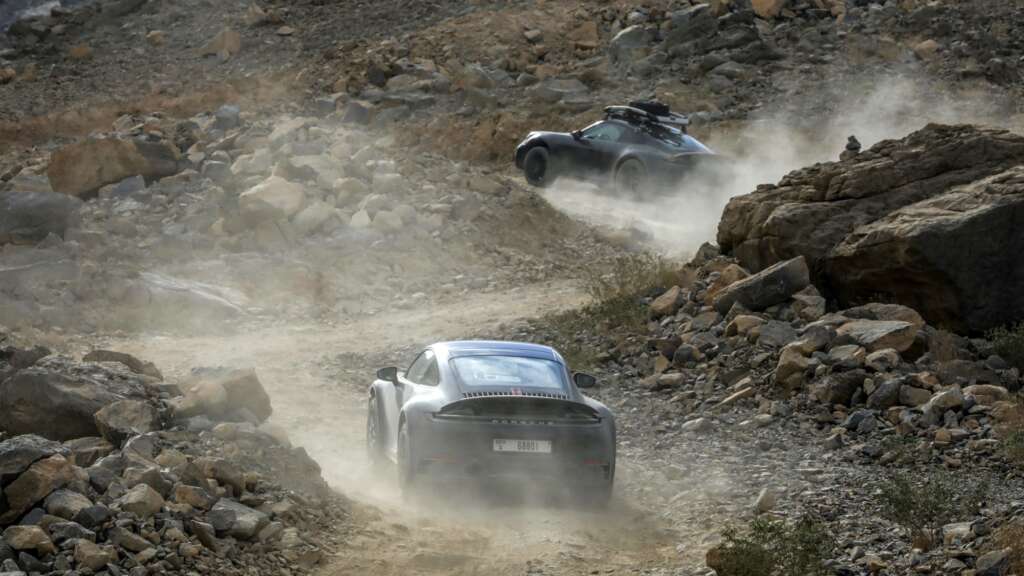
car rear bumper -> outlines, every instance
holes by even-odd
[[[534,482],[559,482],[570,478],[575,485],[605,485],[613,480],[615,456],[614,433],[608,423],[582,424],[531,424],[498,423],[487,421],[431,418],[421,433],[416,433],[413,445],[417,471],[433,478],[476,479],[483,481]],[[496,439],[550,441],[551,453],[496,452],[493,445]]]

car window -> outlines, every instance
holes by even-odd
[[[422,382],[434,359],[434,355],[432,351],[428,349],[421,353],[413,362],[410,366],[405,375],[406,379],[416,383]]]
[[[429,364],[428,368],[423,377],[423,380],[416,383],[429,386],[437,386],[439,383],[439,368],[436,359],[432,359]]]
[[[613,123],[605,122],[590,127],[584,130],[582,136],[587,139],[615,142],[619,141],[625,131],[623,127]]]
[[[489,356],[466,356],[454,358],[451,362],[461,383],[468,387],[517,387],[521,386],[565,390],[566,384],[564,367],[556,362],[539,358],[508,356]]]

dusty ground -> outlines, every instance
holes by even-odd
[[[395,351],[440,339],[453,338],[580,304],[585,299],[574,286],[563,281],[529,286],[499,294],[472,296],[462,302],[416,311],[388,312],[331,329],[315,324],[264,327],[230,336],[190,337],[150,335],[105,341],[106,345],[154,360],[168,375],[181,376],[193,365],[253,365],[270,392],[276,411],[271,420],[289,429],[294,443],[306,447],[323,468],[325,479],[358,502],[355,526],[362,526],[324,570],[324,574],[551,574],[633,573],[650,568],[655,573],[672,573],[686,562],[676,549],[681,543],[664,518],[629,494],[635,491],[631,484],[648,481],[650,475],[642,458],[620,461],[620,494],[609,512],[590,512],[573,508],[469,500],[448,502],[443,507],[411,508],[402,502],[392,477],[373,477],[363,451],[365,412],[363,391],[372,375],[369,358],[391,357]],[[344,359],[364,365],[365,370],[353,370],[338,364]]]

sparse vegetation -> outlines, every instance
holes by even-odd
[[[976,513],[988,495],[988,485],[984,483],[968,484],[965,480],[956,478],[945,472],[925,473],[923,481],[915,482],[912,478],[921,474],[904,471],[890,476],[882,485],[879,499],[883,517],[904,527],[908,533],[913,546],[927,550],[935,543],[938,531],[943,525]],[[964,485],[958,487],[958,481]]]
[[[992,549],[997,550],[1009,548],[1011,550],[1010,559],[1010,568],[1008,573],[1015,574],[1024,574],[1024,519],[1018,519],[1001,527],[994,532]]]
[[[1024,371],[1024,322],[1010,326],[998,328],[990,332],[988,337],[992,342],[998,355],[1012,365],[1023,371]]]
[[[1024,397],[1018,397],[1017,405],[1007,418],[998,428],[998,432],[1002,439],[1003,450],[1006,457],[1010,462],[1020,467],[1024,468]]]
[[[590,369],[596,364],[598,351],[594,349],[592,342],[582,340],[579,335],[597,333],[609,336],[620,336],[641,331],[649,319],[649,310],[645,298],[658,295],[678,283],[679,266],[662,257],[644,253],[632,253],[617,257],[610,266],[589,270],[583,278],[583,288],[591,299],[590,303],[582,308],[556,315],[545,320],[546,327],[552,334],[552,344],[562,352],[570,366],[576,369]]]
[[[740,531],[732,526],[723,531],[723,544],[717,548],[713,560],[709,558],[709,565],[721,576],[800,576],[826,574],[824,562],[830,558],[836,545],[821,521],[811,516],[806,515],[791,524],[764,516],[754,519],[745,531]]]

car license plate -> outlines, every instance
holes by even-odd
[[[493,439],[493,451],[498,452],[542,453],[547,454],[551,453],[552,448],[551,441],[547,440],[532,440],[510,439]]]

